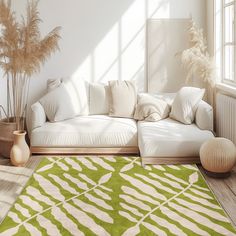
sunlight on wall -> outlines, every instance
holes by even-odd
[[[143,70],[145,54],[144,50],[145,46],[145,32],[144,27],[146,16],[146,8],[145,1],[138,1],[136,0],[130,7],[123,15],[120,22],[121,28],[121,70],[121,80],[132,80],[137,81],[137,85],[139,85],[140,89],[144,89],[144,85],[142,80],[144,73],[144,68]]]
[[[31,80],[29,100],[29,105],[36,101],[45,94],[46,90],[47,80],[53,78],[69,77],[73,75],[73,77],[90,81],[99,81],[104,82],[118,79],[123,80],[128,79],[136,81],[139,89],[141,91],[146,89],[145,76],[146,72],[144,67],[145,59],[145,24],[147,18],[188,18],[191,14],[201,27],[205,28],[205,16],[206,0],[109,0],[72,0],[68,1],[64,0],[39,0],[39,7],[40,16],[43,21],[40,25],[42,36],[56,26],[62,26],[60,45],[61,50],[52,55],[42,68],[40,74],[35,74]],[[25,14],[27,0],[12,0],[12,6],[19,18]],[[6,80],[0,78],[0,103],[6,103]],[[56,7],[56,11],[51,11]]]
[[[85,59],[80,65],[78,69],[72,76],[73,80],[75,78],[79,78],[80,76],[83,80],[90,81],[94,81],[92,80],[93,76],[93,68],[92,57],[93,57],[91,53],[90,55],[88,55]]]
[[[97,46],[94,52],[94,76],[93,81],[100,82],[105,82],[108,80],[115,80],[119,79],[119,67],[118,63],[119,47],[119,34],[118,23],[116,23],[103,39]]]
[[[145,76],[145,36],[145,29],[146,19],[154,17],[157,18],[169,18],[169,0],[135,0],[132,4],[114,25],[101,41],[79,67],[73,75],[73,77],[81,77],[88,81],[105,83],[110,80],[135,80],[140,91],[146,91]]]
[[[125,50],[127,47],[135,38],[140,32],[143,28],[145,22],[146,16],[146,7],[145,2],[147,1],[141,0],[136,0],[130,7],[123,15],[120,21],[121,23],[121,50]]]
[[[147,0],[146,3],[146,9],[148,18],[170,18],[170,0]]]

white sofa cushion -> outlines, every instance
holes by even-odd
[[[109,115],[111,116],[118,117],[133,118],[134,113],[137,100],[137,97],[136,88],[133,82],[129,81],[121,81],[115,80],[117,81],[109,81],[110,91],[111,95],[110,106],[110,111]]]
[[[208,139],[213,137],[212,132],[204,130],[200,130],[195,124],[185,125],[177,121],[168,118],[157,122],[152,122],[138,121],[138,139],[140,152],[142,158],[149,157],[189,157],[199,156],[199,151],[202,144]]]
[[[205,92],[205,89],[203,89],[192,87],[184,87],[179,90],[179,91],[176,95],[176,96],[173,102],[171,111],[170,116],[172,118],[185,124],[192,124],[194,120],[197,107],[203,96]]]
[[[75,106],[78,110],[79,115],[88,115],[89,113],[89,83],[80,78],[72,77],[74,78],[67,78],[63,79],[64,84],[65,82],[66,87],[70,94],[71,101],[73,102],[74,108]]]
[[[209,104],[202,100],[199,104],[197,109],[195,118],[195,122],[198,127],[203,130],[208,130],[213,131],[214,129],[213,111],[213,108]]]
[[[92,115],[99,115],[108,114],[109,112],[109,103],[110,99],[109,92],[109,87],[106,85],[94,83],[90,83],[92,84],[89,84],[89,108],[90,110],[89,114]]]
[[[72,118],[78,114],[71,101],[69,92],[67,90],[64,83],[62,83],[61,86],[55,89],[48,93],[43,97],[39,100],[40,103],[44,109],[46,115],[50,122],[54,122]]]
[[[31,146],[56,147],[126,147],[137,147],[137,125],[135,121],[131,119],[119,118],[114,118],[107,116],[98,115],[96,116],[83,116],[72,119],[54,123],[47,122],[41,127],[34,129],[31,134]]]
[[[134,119],[139,120],[154,121],[158,121],[167,117],[168,117],[170,111],[170,107],[165,100],[157,98],[154,97],[154,96],[147,94],[139,94],[138,97],[138,102],[136,106],[134,117]]]
[[[85,82],[81,80],[77,80],[67,79],[58,87],[53,90],[40,99],[39,101],[43,107],[46,114],[50,122],[56,122],[72,118],[76,116],[83,115],[88,115],[89,110],[88,101],[87,90]]]

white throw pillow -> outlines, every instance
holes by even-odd
[[[137,120],[156,121],[160,121],[158,120],[164,119],[168,117],[170,111],[170,107],[167,102],[161,99],[155,98],[154,96],[147,94],[142,94],[138,95],[138,101],[135,112],[134,117]]]
[[[63,79],[63,83],[64,82],[66,87],[70,94],[71,101],[73,101],[75,107],[77,107],[78,111],[78,115],[88,115],[89,113],[89,84],[88,82],[83,80],[84,79],[73,77],[75,78],[69,78]]]
[[[76,116],[83,115],[88,115],[88,107],[87,94],[86,85],[84,81],[75,81],[71,79],[67,79],[67,80],[61,83],[61,85],[47,94],[42,98],[39,101],[43,107],[49,121],[54,122],[60,121],[72,118]]]
[[[171,111],[170,116],[172,118],[185,124],[189,124],[193,123],[195,117],[195,113],[197,109],[197,107],[199,103],[202,99],[204,95],[206,89],[202,89],[193,87],[184,87],[179,90],[173,102]]]
[[[204,130],[208,130],[213,131],[214,129],[214,127],[213,122],[214,124],[213,117],[213,110],[212,106],[205,102],[206,101],[201,100],[196,111],[195,120],[196,125],[201,129]]]
[[[136,88],[133,82],[129,81],[109,81],[110,92],[111,96],[110,105],[110,111],[109,115],[111,116],[118,117],[133,118],[134,113],[137,100],[137,97]]]
[[[109,93],[109,87],[106,85],[100,84],[96,84],[94,83],[89,85],[89,98],[90,96],[89,103],[90,115],[104,115],[109,113],[109,102],[110,98]]]

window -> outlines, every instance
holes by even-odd
[[[223,0],[223,36],[223,49],[222,47],[223,55],[223,78],[224,82],[234,82],[235,80],[235,51],[235,29],[234,25],[235,5],[235,1],[229,0]]]
[[[235,32],[236,34],[235,21],[234,23],[236,8],[236,0],[215,0],[215,31],[216,61],[220,69],[219,71],[219,75],[222,79],[221,83],[222,82],[227,84],[236,86],[236,64],[235,66],[236,59],[235,38],[236,40]]]

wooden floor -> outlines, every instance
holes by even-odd
[[[20,193],[27,181],[42,158],[37,156],[31,158],[25,167],[13,167],[8,159],[4,159],[0,157],[0,222],[1,222],[16,199]],[[211,189],[212,189],[220,203],[228,214],[231,219],[232,223],[236,226],[236,165],[231,174],[231,176],[225,179],[216,179],[208,177],[205,173],[203,169],[199,166],[199,167]]]
[[[228,214],[233,224],[236,226],[236,165],[233,169],[231,173],[230,177],[223,179],[219,179],[208,177],[201,166],[199,166],[199,168],[203,174],[209,186],[214,193],[220,203],[225,210]]]

